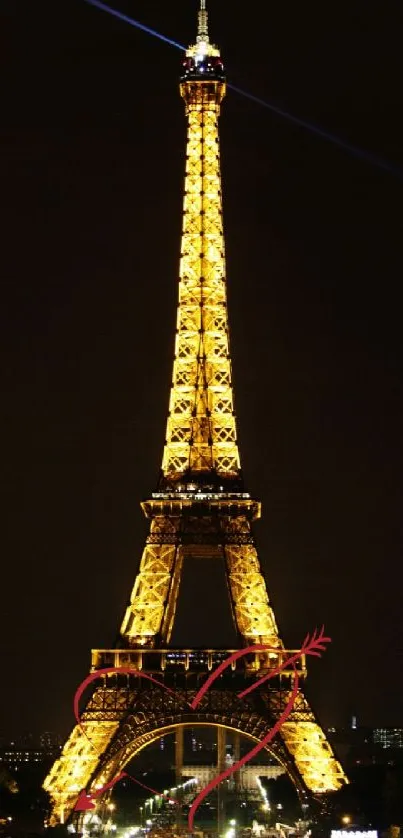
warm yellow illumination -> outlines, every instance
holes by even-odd
[[[292,756],[299,772],[309,790],[316,794],[337,790],[347,781],[343,770],[340,764],[335,758],[334,754],[304,695],[301,691],[297,698],[294,711],[286,722],[281,727],[280,734],[289,752]]]
[[[119,726],[119,720],[110,721],[104,719],[100,725],[97,721],[88,721],[84,723],[85,736],[79,726],[75,726],[63,749],[60,757],[53,765],[44,782],[44,788],[50,795],[53,802],[53,807],[50,825],[54,825],[64,819],[74,806],[80,791],[86,787],[99,762],[99,755],[103,753],[112,739]],[[93,790],[104,785],[99,776],[93,786]],[[91,700],[95,708],[97,703],[97,696],[101,691],[97,690]]]
[[[224,94],[224,83],[213,82],[203,85],[199,82],[188,82],[181,87],[187,106],[188,133],[185,190],[177,324],[173,377],[162,472],[168,479],[177,480],[188,470],[193,473],[216,471],[219,476],[237,476],[240,466],[233,402],[231,367],[229,354],[226,286],[219,155],[218,119],[220,102]]]
[[[220,105],[225,93],[225,83],[220,81],[186,81],[181,84],[181,92],[186,104],[188,129],[183,225],[175,354],[162,472],[168,488],[181,488],[185,472],[192,477],[194,489],[201,475],[211,475],[214,481],[240,478],[240,460],[237,442],[229,343],[219,148],[218,121]],[[190,509],[191,501],[170,499],[168,510],[165,502],[149,501],[142,505],[151,522],[150,532],[121,629],[121,635],[133,645],[152,645],[158,634],[165,643],[170,642],[184,557],[191,552],[191,548],[184,550],[180,542],[184,511]],[[234,514],[233,504],[222,510],[221,543],[218,554],[225,558],[237,629],[248,645],[258,642],[280,646],[275,618],[270,605],[251,531],[251,500],[238,501],[238,515]],[[219,56],[219,51],[208,43],[199,44],[187,53],[192,56],[202,49],[212,56]],[[211,503],[213,529],[219,502]],[[260,515],[259,505],[255,504],[253,515]]]

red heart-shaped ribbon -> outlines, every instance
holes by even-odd
[[[311,638],[307,635],[300,650],[236,696],[242,698],[285,669],[290,667],[294,669],[294,681],[291,695],[283,712],[269,732],[243,757],[234,764],[227,768],[214,778],[199,792],[190,809],[188,819],[189,831],[192,831],[196,811],[206,796],[224,780],[237,771],[261,751],[275,736],[290,714],[297,696],[299,687],[299,680],[295,665],[298,659],[303,655],[321,656],[321,652],[325,650],[325,644],[331,642],[330,638],[324,636],[324,626],[318,634],[316,628]],[[79,701],[86,687],[95,680],[104,675],[119,673],[134,675],[150,681],[172,695],[177,696],[176,692],[145,672],[128,667],[107,667],[90,674],[79,686],[74,697],[74,715],[84,734],[88,738],[83,727],[79,713]],[[266,651],[279,652],[278,647],[271,647],[267,645],[258,644],[237,651],[231,655],[214,670],[199,690],[189,707],[195,710],[203,697],[215,681],[232,663],[250,653]],[[122,772],[109,784],[97,792],[96,796],[101,794],[125,776],[129,778],[149,791],[162,797],[167,797],[144,785],[126,772]],[[82,790],[75,807],[75,811],[96,808],[91,799],[94,795],[88,795]],[[96,748],[91,741],[92,747]]]

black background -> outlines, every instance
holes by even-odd
[[[286,644],[297,647],[309,629],[323,622],[334,642],[322,661],[311,665],[310,694],[324,724],[345,724],[353,711],[361,724],[402,724],[403,652],[400,575],[400,359],[402,247],[403,137],[400,125],[402,12],[400,3],[339,2],[273,3],[210,0],[210,31],[220,45],[230,82],[395,164],[395,174],[381,170],[229,91],[220,124],[233,362],[242,463],[249,489],[263,500],[263,520],[255,531],[274,607]],[[146,532],[138,501],[155,488],[162,454],[173,350],[185,143],[184,109],[178,93],[179,51],[78,0],[3,1],[4,151],[2,158],[3,367],[1,636],[2,644],[1,732],[12,736],[22,729],[66,731],[72,720],[72,693],[88,671],[90,650],[113,643],[134,580]],[[119,9],[184,44],[194,41],[196,4],[190,0],[121,0]],[[183,605],[191,623],[192,602]]]

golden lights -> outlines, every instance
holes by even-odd
[[[177,479],[188,469],[191,473],[216,471],[218,475],[232,476],[239,473],[240,462],[237,444],[229,347],[219,151],[218,121],[220,102],[224,94],[224,83],[215,81],[187,81],[180,86],[186,102],[188,129],[178,312],[172,387],[162,468],[166,478]]]

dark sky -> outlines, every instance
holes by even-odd
[[[1,651],[0,733],[14,735],[20,730],[69,729],[73,691],[89,670],[90,649],[113,643],[135,577],[146,531],[138,502],[155,488],[162,455],[173,349],[184,164],[185,118],[177,87],[180,53],[78,0],[4,0],[3,55],[5,139],[2,157],[2,344],[3,348],[1,590]],[[402,178],[378,169],[243,98],[229,92],[221,119],[222,165],[233,361],[242,462],[248,488],[263,501],[263,519],[255,531],[270,592],[286,645],[298,646],[308,630],[323,622],[334,642],[322,661],[313,663],[308,692],[324,724],[341,723],[354,711],[362,724],[403,724],[403,642],[400,545],[401,387]],[[210,30],[220,46],[231,82],[403,168],[403,131],[400,123],[402,4],[349,1],[272,3],[210,0]],[[121,0],[118,8],[183,43],[194,39],[196,3],[191,0]],[[192,603],[183,605],[190,621]]]

